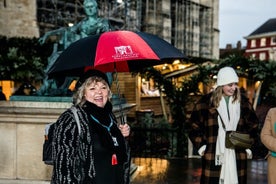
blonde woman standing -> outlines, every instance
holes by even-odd
[[[258,119],[252,107],[247,98],[241,95],[238,85],[239,78],[233,68],[229,67],[224,67],[219,70],[217,77],[217,87],[210,93],[202,97],[195,106],[195,107],[191,115],[191,128],[189,132],[189,137],[202,159],[202,163],[201,184],[247,184],[247,158],[252,156],[251,150],[241,150],[229,149],[225,147],[225,131],[222,125],[222,121],[223,121],[227,130],[239,131],[245,133],[249,133],[253,139],[257,140],[258,123]]]

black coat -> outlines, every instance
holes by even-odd
[[[82,184],[93,183],[94,180],[97,174],[97,170],[95,168],[95,149],[94,130],[92,125],[91,120],[86,112],[81,107],[77,106],[77,113],[80,120],[81,128],[81,133],[79,136],[77,124],[75,120],[74,116],[71,110],[67,110],[58,118],[57,122],[57,126],[55,131],[54,144],[54,159],[55,157],[54,163],[53,174],[51,184],[67,184],[71,183],[78,184]],[[124,184],[129,184],[130,157],[128,145],[124,150],[127,156],[127,161],[121,164],[123,170],[120,172],[124,173],[123,180]],[[125,145],[127,143],[124,141]],[[117,125],[114,126],[117,128]]]

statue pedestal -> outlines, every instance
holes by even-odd
[[[73,104],[69,102],[56,102],[34,101],[0,101],[0,171],[0,178],[7,179],[45,180],[50,180],[52,170],[52,166],[45,165],[42,161],[42,148],[44,140],[44,128],[46,124],[56,121],[59,115]],[[126,115],[129,110],[135,106],[135,104],[122,104],[122,112],[117,104],[114,107],[114,112],[117,118],[120,119],[122,114]]]
[[[68,102],[68,103],[72,102],[72,97],[62,97],[56,96],[52,97],[48,96],[11,96],[10,99],[10,101],[27,101],[31,102],[29,101],[40,102]]]

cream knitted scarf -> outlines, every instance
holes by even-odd
[[[220,176],[220,184],[238,184],[238,180],[236,162],[236,158],[235,151],[236,150],[232,149],[225,148],[225,131],[223,128],[222,123],[219,117],[218,115],[218,121],[219,127],[217,140],[216,147],[215,163],[216,165],[220,165],[222,166]],[[233,99],[234,98],[230,97],[228,107],[230,120],[228,117],[227,109],[227,105],[225,100],[223,97],[221,100],[219,106],[217,110],[221,117],[225,125],[227,131],[228,130],[236,130],[238,122],[240,118],[240,104],[241,103],[237,102],[232,103]]]

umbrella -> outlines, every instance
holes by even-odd
[[[138,71],[143,68],[166,63],[171,63],[177,59],[186,59],[186,56],[171,44],[155,35],[143,32],[123,31],[111,31],[96,35],[90,36],[81,39],[71,44],[68,48],[64,50],[47,72],[47,73],[50,78],[56,76],[80,76],[86,67],[93,67],[104,72],[129,72]]]
[[[49,78],[56,76],[70,76],[79,77],[86,69],[93,68],[103,71],[101,72],[115,72],[115,79],[119,100],[121,100],[117,76],[117,72],[131,72],[138,71],[146,67],[167,63],[171,63],[177,59],[186,59],[186,56],[171,44],[155,35],[143,32],[123,31],[111,31],[96,35],[90,36],[81,39],[71,44],[68,48],[64,50],[47,72]],[[122,107],[121,103],[118,103],[122,114],[121,118],[122,118],[121,122],[124,123]]]

